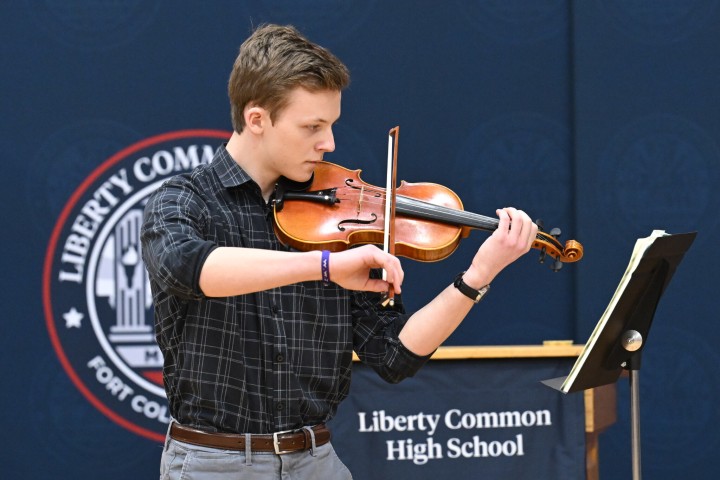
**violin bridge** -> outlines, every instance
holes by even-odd
[[[362,210],[362,204],[364,195],[364,185],[363,185],[360,190],[359,198],[358,202],[357,211],[358,218],[359,217]]]

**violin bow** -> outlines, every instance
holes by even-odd
[[[395,255],[395,215],[397,175],[398,142],[399,136],[399,126],[396,126],[388,131],[388,151],[386,181],[384,236],[384,240],[383,251]],[[384,293],[381,302],[382,306],[394,306],[394,289],[390,283],[388,291]],[[384,268],[382,276],[383,280],[387,280],[387,273]]]

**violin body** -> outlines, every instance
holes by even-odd
[[[276,235],[285,244],[302,251],[317,250],[342,251],[353,245],[383,244],[385,212],[385,190],[367,184],[360,179],[361,170],[352,170],[327,162],[317,165],[310,191],[334,190],[337,201],[330,206],[310,199],[289,201],[285,197],[281,211],[275,210],[274,214]],[[421,261],[431,262],[445,259],[456,250],[463,235],[463,227],[430,220],[420,220],[404,215],[397,215],[395,219],[395,254]],[[407,183],[403,181],[396,191],[395,195],[420,200],[431,204],[458,210],[463,208],[461,200],[453,191],[441,185],[430,183]]]
[[[301,251],[319,250],[342,251],[354,245],[367,244],[383,244],[384,235],[386,189],[366,184],[360,177],[361,170],[350,170],[335,164],[324,162],[317,166],[311,183],[305,191],[276,192],[274,214],[275,232],[281,242]],[[464,211],[460,198],[449,188],[433,183],[408,183],[403,181],[396,189],[395,196],[394,240],[395,254],[420,261],[430,262],[445,259],[457,249],[460,240],[468,236],[471,229],[495,231],[499,220]],[[539,232],[532,247],[541,251],[541,261],[548,255],[554,259],[553,269],[557,270],[562,266],[561,262],[576,262],[583,254],[582,244],[570,239],[564,247],[557,240],[555,235]]]

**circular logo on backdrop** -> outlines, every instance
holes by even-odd
[[[34,224],[38,231],[45,235],[49,226],[53,225],[61,211],[62,205],[75,189],[98,164],[98,159],[107,158],[144,137],[140,133],[119,122],[98,118],[90,118],[68,124],[44,137],[42,142],[32,160],[32,164],[43,165],[37,173],[25,176],[25,196],[23,201],[30,207],[31,215],[28,220]]]
[[[453,171],[454,178],[458,179],[457,187],[469,192],[466,205],[490,205],[493,209],[511,205],[525,210],[535,218],[540,217],[547,222],[546,228],[560,227],[558,223],[569,219],[572,189],[569,164],[569,134],[564,126],[548,116],[530,112],[514,112],[490,119],[474,128],[460,146]]]
[[[653,45],[666,45],[683,40],[705,28],[713,20],[718,0],[656,0],[652,2],[630,2],[623,0],[610,0],[599,3],[610,15],[615,25],[624,32],[638,41]]]
[[[36,21],[39,28],[47,32],[54,38],[72,47],[83,50],[104,50],[132,41],[156,20],[161,4],[160,0],[76,0],[72,2],[62,2],[47,0],[26,0],[29,13]]]
[[[189,130],[168,133],[141,141],[124,149],[105,161],[78,186],[63,209],[52,233],[45,259],[43,278],[43,298],[47,327],[55,350],[67,374],[89,402],[116,423],[146,438],[163,441],[170,418],[162,380],[162,356],[154,338],[152,299],[147,274],[141,259],[140,236],[144,207],[149,195],[171,176],[192,170],[197,165],[210,162],[218,144],[230,136],[229,132],[210,130]]]
[[[463,17],[467,22],[499,43],[516,45],[533,43],[557,36],[567,30],[568,20],[568,10],[566,2],[558,0],[539,2],[532,0],[522,0],[510,2],[502,1],[469,2],[461,0],[457,0],[456,8],[463,13]]]
[[[290,0],[262,0],[255,8],[256,15],[263,21],[268,21],[274,23],[289,23],[297,26],[304,31],[308,29],[308,33],[317,32],[310,35],[313,40],[317,39],[323,42],[330,40],[337,41],[346,38],[365,23],[375,8],[376,0],[356,1],[316,0],[299,2]]]
[[[700,224],[710,228],[717,225],[713,215],[720,201],[716,186],[720,180],[717,167],[720,162],[720,151],[711,135],[699,126],[682,117],[666,114],[657,114],[644,117],[624,126],[610,142],[597,163],[595,182],[598,198],[604,207],[602,211],[615,231],[622,232],[650,231],[658,228],[667,229],[670,233],[696,230]]]

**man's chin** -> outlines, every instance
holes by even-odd
[[[287,177],[290,179],[297,182],[305,182],[311,179],[317,166],[321,162],[307,162],[303,167],[292,172],[293,177]]]

